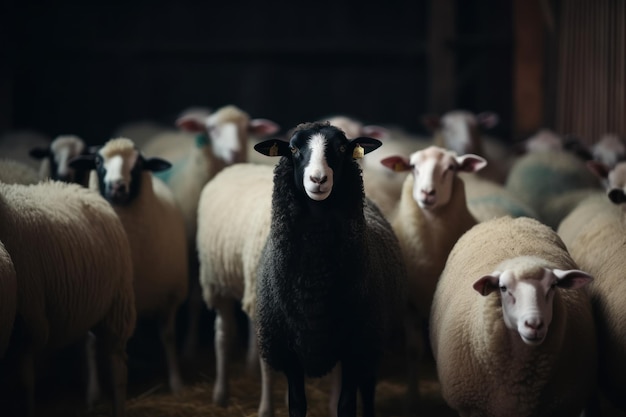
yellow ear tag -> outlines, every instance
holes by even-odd
[[[271,147],[269,151],[269,156],[273,157],[278,155],[278,148],[277,143],[274,143]]]
[[[364,157],[364,148],[357,144],[353,151],[353,153],[352,157],[355,159],[360,159]]]
[[[404,171],[404,164],[400,162],[396,162],[394,165],[394,171],[396,172],[400,172]]]

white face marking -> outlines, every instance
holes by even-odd
[[[319,133],[312,136],[308,141],[308,145],[311,150],[311,154],[308,164],[305,168],[303,182],[305,190],[309,198],[318,201],[326,199],[331,193],[333,185],[333,171],[328,165],[325,156],[325,152],[326,138]]]
[[[413,153],[410,158],[410,162],[413,167],[414,182],[413,189],[413,197],[416,203],[424,210],[433,210],[439,207],[445,206],[451,199],[453,183],[455,172],[449,169],[451,165],[456,166],[455,160],[451,153],[440,148],[431,147],[427,149]]]
[[[57,176],[64,177],[74,173],[74,169],[69,167],[69,161],[76,156],[80,155],[83,151],[85,146],[83,141],[71,136],[69,137],[61,137],[55,140],[51,145],[51,150],[54,156],[54,159],[57,165]]]
[[[210,138],[214,154],[219,158],[229,164],[237,161],[234,160],[237,153],[241,151],[239,132],[236,124],[231,122],[216,124],[209,117],[207,124],[207,128]]]
[[[543,269],[543,275],[538,279],[520,279],[516,277],[514,272],[510,270],[503,272],[500,277],[500,286],[501,290],[503,318],[507,328],[518,332],[523,342],[529,345],[537,345],[543,342],[547,334],[548,328],[552,320],[554,292],[552,285],[556,283],[556,277],[547,269]]]

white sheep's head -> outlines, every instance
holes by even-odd
[[[342,130],[348,139],[353,139],[357,137],[369,137],[381,140],[387,139],[389,136],[389,131],[384,127],[376,125],[365,125],[359,120],[343,115],[337,115],[321,120],[322,121],[327,121],[332,125]]]
[[[557,288],[570,289],[578,289],[591,282],[593,278],[588,274],[579,270],[564,270],[545,267],[546,262],[537,257],[527,256],[522,256],[505,261],[499,265],[493,273],[481,277],[473,284],[473,288],[484,297],[497,290],[500,294],[504,323],[509,330],[518,332],[524,344],[535,346],[541,344],[545,339],[552,320],[554,296]]]
[[[156,172],[171,168],[171,163],[159,158],[144,158],[131,140],[126,138],[119,138],[110,140],[95,153],[74,158],[70,163],[73,167],[82,169],[95,170],[101,195],[113,205],[129,205],[139,193],[141,185],[141,173],[145,170]]]
[[[592,156],[594,160],[601,162],[611,168],[615,167],[618,162],[623,161],[626,157],[626,143],[619,135],[607,133],[608,134],[603,135],[599,141],[592,146]]]
[[[318,201],[326,200],[331,194],[336,180],[341,177],[343,167],[347,162],[360,157],[378,148],[382,144],[379,140],[366,137],[361,137],[350,140],[347,139],[343,131],[327,122],[314,122],[312,123],[303,123],[294,129],[289,142],[276,139],[272,139],[256,144],[254,150],[268,156],[280,156],[290,158],[293,164],[296,184],[311,200]]]
[[[470,173],[478,171],[487,165],[486,160],[478,155],[470,154],[459,156],[454,152],[437,146],[431,146],[422,150],[413,153],[408,160],[404,157],[398,156],[392,156],[382,159],[381,163],[393,171],[400,172],[410,170],[414,176],[413,197],[416,203],[424,210],[434,210],[447,204],[452,198],[454,178],[458,172],[466,172]]]
[[[250,134],[261,136],[266,136],[276,133],[279,129],[279,125],[267,119],[250,119],[249,115],[235,106],[229,105],[221,108],[212,114],[207,110],[199,110],[189,111],[179,117],[176,122],[177,126],[186,131],[195,132],[205,136],[207,140],[195,142],[200,146],[210,145],[215,156],[227,164],[231,164],[246,161],[247,143]]]
[[[484,112],[477,114],[462,110],[455,110],[446,113],[440,117],[436,115],[425,115],[422,120],[428,128],[435,133],[438,145],[454,151],[459,155],[469,153],[476,153],[480,154],[482,151],[482,145],[480,135],[481,128],[488,129],[497,125],[499,118],[494,112]]]
[[[80,155],[86,154],[88,149],[83,139],[74,135],[61,135],[54,139],[47,148],[43,148],[39,147],[31,149],[29,153],[31,157],[40,160],[47,158],[47,167],[50,171],[46,173],[52,179],[67,182],[73,182],[82,183],[86,172],[76,170],[69,165],[70,160]]]

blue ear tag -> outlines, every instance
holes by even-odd
[[[200,133],[196,135],[195,139],[196,147],[200,148],[209,145],[209,139],[206,133]]]

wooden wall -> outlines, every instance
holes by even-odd
[[[449,16],[455,20],[448,35],[431,40],[432,27],[451,23],[447,20],[430,21],[434,1],[389,2],[370,4],[361,1],[300,3],[282,0],[266,2],[238,0],[220,3],[183,0],[177,1],[77,2],[69,1],[4,1],[2,21],[9,36],[0,44],[4,64],[0,68],[0,129],[32,127],[51,135],[75,132],[91,142],[103,142],[119,124],[140,119],[153,119],[170,124],[178,112],[189,106],[215,107],[234,102],[256,117],[268,117],[285,127],[334,113],[346,113],[370,123],[401,125],[412,131],[424,132],[419,116],[430,111],[444,111],[448,106],[476,111],[493,110],[501,114],[500,133],[507,135],[511,125],[511,1],[449,0]],[[430,53],[444,50],[453,60],[448,62],[448,73],[431,72],[429,64]],[[447,92],[439,93],[431,85],[453,82]]]

